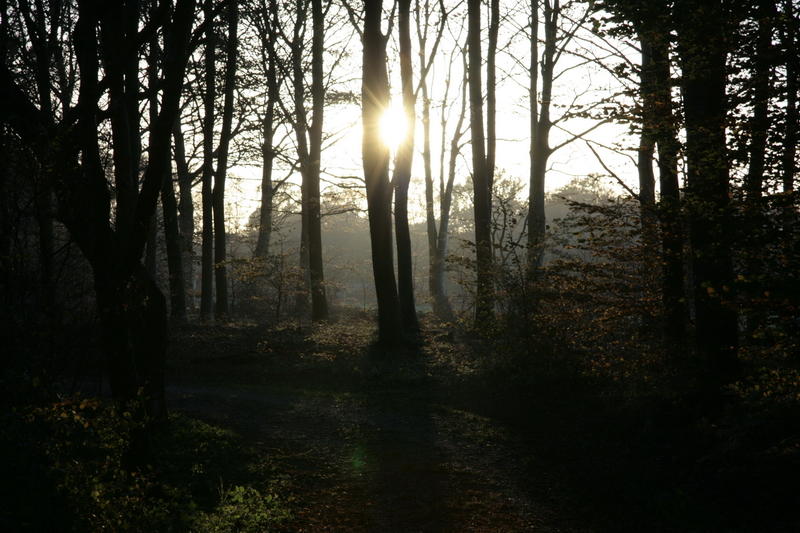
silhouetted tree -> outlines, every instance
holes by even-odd
[[[214,262],[216,297],[215,308],[215,318],[220,319],[225,317],[228,313],[228,287],[226,262],[227,254],[225,219],[225,185],[228,168],[228,158],[231,139],[238,53],[238,0],[232,0],[227,3],[227,11],[228,33],[226,45],[225,73],[223,93],[223,107],[222,122],[212,196],[214,229]]]
[[[476,268],[477,277],[476,284],[475,325],[482,328],[488,325],[493,318],[494,300],[492,278],[491,206],[490,173],[487,163],[484,128],[481,38],[481,2],[477,0],[468,0],[468,38],[470,119],[472,162],[472,172],[475,234]]]
[[[389,101],[389,86],[386,68],[386,44],[388,36],[384,35],[381,30],[382,0],[364,0],[363,42],[362,115],[363,132],[362,153],[368,205],[373,268],[378,308],[378,333],[380,342],[394,343],[401,337],[401,321],[395,277],[392,244],[392,228],[391,209],[392,189],[389,179],[389,165],[390,155],[388,147],[381,141],[380,130],[381,117]]]
[[[139,188],[132,164],[139,130],[126,123],[139,101],[138,61],[135,70],[130,59],[138,56],[139,45],[146,43],[138,29],[138,13],[132,6],[102,5],[88,1],[78,2],[78,19],[72,34],[81,79],[77,103],[58,124],[42,113],[19,87],[17,78],[4,64],[0,69],[0,116],[37,155],[58,171],[51,174],[59,205],[59,215],[92,268],[112,393],[117,402],[126,406],[140,398],[144,399],[144,411],[155,418],[164,416],[163,368],[166,345],[166,308],[163,296],[142,265],[141,259],[149,227],[169,164],[171,131],[177,117],[186,60],[189,34],[194,16],[194,0],[179,0],[172,11],[168,9],[153,30],[161,28],[165,36],[162,73],[159,79],[162,100],[157,119],[150,127],[148,160]],[[104,83],[113,101],[122,107],[111,112],[113,145],[121,152],[115,155],[115,177],[118,210],[112,220],[111,198],[99,146],[101,140],[99,107],[101,92],[98,78],[101,56],[103,60]],[[136,75],[136,83],[126,83],[126,76]],[[115,46],[123,46],[117,57],[111,52]],[[137,21],[126,20],[125,15],[136,15]]]
[[[715,382],[731,380],[737,369],[736,351],[738,344],[737,314],[732,306],[733,274],[731,250],[731,212],[725,130],[726,110],[726,15],[722,1],[677,0],[675,4],[675,14],[682,79],[683,107],[685,117],[687,172],[686,207],[689,216],[697,346],[706,360],[708,375]]]
[[[414,297],[411,240],[408,221],[408,190],[410,182],[414,147],[414,131],[416,123],[415,102],[411,56],[410,23],[410,0],[399,0],[398,19],[400,66],[403,106],[406,119],[406,129],[405,136],[398,148],[395,160],[393,181],[395,189],[395,227],[398,269],[398,293],[403,326],[406,331],[413,332],[419,330]]]
[[[203,321],[210,319],[212,312],[213,300],[214,266],[213,187],[213,158],[216,87],[216,32],[214,20],[215,14],[214,0],[205,0],[203,7],[203,15],[205,27],[204,79],[202,137],[202,151],[203,157],[201,181],[202,186],[201,191],[202,228],[201,247],[201,291],[200,316]]]

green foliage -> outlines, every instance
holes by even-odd
[[[800,406],[800,370],[785,368],[768,368],[762,367],[752,375],[731,385],[729,389],[747,403],[756,406],[763,406],[771,404],[778,404],[796,408]]]
[[[167,426],[150,435],[151,463],[142,468],[130,469],[126,460],[132,433],[142,429],[129,413],[121,413],[105,402],[90,398],[72,397],[53,403],[16,408],[1,420],[5,429],[0,438],[0,448],[7,459],[3,467],[4,488],[0,494],[4,501],[0,529],[8,531],[241,531],[270,530],[269,524],[287,519],[288,512],[275,492],[262,496],[256,488],[238,486],[232,495],[216,490],[222,480],[234,476],[248,461],[235,434],[184,416],[172,416]],[[250,517],[242,523],[240,515]]]
[[[265,532],[273,530],[276,524],[287,521],[291,516],[277,495],[271,493],[263,494],[254,488],[236,485],[229,489],[221,490],[220,504],[212,513],[202,513],[195,524],[196,530],[212,533],[230,533]]]

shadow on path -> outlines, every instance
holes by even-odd
[[[188,377],[169,388],[171,407],[236,431],[262,456],[288,477],[288,489],[295,498],[295,517],[289,531],[379,531],[383,532],[448,531],[586,531],[568,526],[562,510],[548,496],[551,483],[529,445],[498,421],[456,407],[447,400],[448,393],[437,381],[429,379],[425,351],[407,349],[400,353],[381,354],[367,348],[356,365],[358,376],[330,375],[336,387],[310,379],[305,388],[289,375],[245,382],[226,378],[212,381]]]

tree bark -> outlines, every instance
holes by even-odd
[[[162,171],[164,175],[161,192],[162,215],[166,248],[167,252],[168,282],[170,298],[170,317],[174,323],[183,323],[186,318],[185,293],[179,229],[178,225],[177,204],[173,187],[169,160]],[[161,51],[157,36],[154,32],[150,40],[148,54],[148,87],[158,87],[158,70],[161,57]],[[152,127],[158,119],[158,100],[155,92],[151,92],[149,100],[149,123]],[[157,8],[155,2],[151,6],[151,17],[155,18]],[[153,223],[151,233],[156,233],[155,223]],[[154,271],[147,270],[155,280]],[[149,239],[148,244],[148,251],[152,248]]]
[[[640,36],[641,56],[640,88],[641,104],[641,127],[637,166],[639,181],[639,200],[641,227],[642,256],[640,266],[642,290],[646,291],[648,285],[655,281],[660,267],[658,225],[655,192],[655,176],[653,167],[656,141],[657,118],[655,114],[656,99],[654,66],[652,45],[647,39]],[[645,336],[649,335],[653,324],[651,314],[646,311],[641,314],[641,330]]]
[[[658,151],[660,201],[658,212],[660,227],[662,254],[662,300],[665,316],[665,345],[675,354],[683,353],[686,343],[685,327],[687,313],[684,286],[684,233],[681,215],[681,204],[678,171],[678,161],[680,146],[677,136],[676,120],[673,113],[669,50],[669,33],[663,29],[655,29],[642,34],[649,40],[652,59],[653,88],[654,96],[652,109],[654,125],[654,133]]]
[[[429,260],[429,282],[428,286],[434,312],[441,320],[452,321],[454,316],[446,294],[444,280],[447,243],[447,235],[442,235],[437,228],[435,209],[431,146],[431,103],[427,80],[428,72],[425,68],[435,56],[437,47],[434,43],[431,59],[427,55],[427,32],[430,25],[430,3],[426,1],[422,10],[417,6],[415,10],[419,49],[418,54],[421,71],[418,89],[422,99],[422,114],[423,134],[422,151],[425,185],[426,228]],[[444,176],[444,154],[446,146],[446,114],[443,106],[442,123],[440,165],[440,225],[446,230],[445,218],[449,217],[449,200],[445,216],[443,203],[445,195]],[[444,99],[447,100],[450,84],[450,76],[448,71]],[[442,10],[440,23],[440,33],[443,28],[446,17],[446,11]],[[439,244],[443,239],[443,249]]]
[[[312,121],[309,130],[308,193],[308,214],[307,218],[308,228],[309,264],[312,307],[312,321],[319,321],[328,319],[328,308],[324,279],[321,231],[321,208],[320,185],[321,158],[325,91],[323,75],[324,28],[324,15],[321,0],[311,0],[313,29],[312,34]]]
[[[270,100],[262,126],[263,137],[262,154],[261,202],[260,202],[259,225],[256,249],[254,253],[255,257],[266,259],[269,255],[272,230],[272,218],[274,193],[272,179],[272,170],[274,157],[273,136],[274,102]]]
[[[545,200],[545,180],[548,160],[552,152],[549,143],[549,134],[552,126],[550,114],[558,21],[560,7],[558,0],[551,5],[550,0],[544,0],[544,22],[545,34],[544,53],[541,66],[541,80],[542,92],[538,115],[535,122],[536,130],[532,139],[532,160],[528,224],[528,263],[529,276],[533,275],[543,264],[546,227]]]
[[[456,125],[450,142],[447,172],[447,181],[440,175],[440,222],[436,246],[436,252],[439,259],[435,265],[434,276],[434,281],[438,298],[435,302],[440,317],[446,320],[453,320],[455,316],[445,291],[445,263],[448,251],[449,224],[451,211],[453,188],[456,175],[456,166],[460,150],[461,139],[465,132],[463,126],[466,115],[468,76],[466,53],[462,53],[464,77],[461,87],[461,105]]]
[[[420,89],[422,97],[422,109],[423,141],[422,152],[425,186],[426,233],[427,237],[429,264],[429,292],[433,301],[434,312],[438,315],[440,314],[437,308],[437,301],[439,297],[435,278],[436,266],[441,259],[437,253],[437,229],[435,216],[434,195],[434,187],[432,171],[430,112],[431,105],[428,93],[427,80],[420,79]],[[420,50],[420,58],[424,63],[424,51]]]
[[[489,0],[490,14],[488,31],[489,35],[487,53],[487,63],[486,112],[487,116],[486,120],[487,128],[486,133],[487,137],[486,164],[490,207],[492,200],[494,176],[496,163],[496,64],[500,15],[499,8],[499,0]]]
[[[734,283],[730,244],[731,212],[725,130],[726,104],[726,42],[724,9],[721,1],[679,0],[676,4],[679,54],[683,73],[682,84],[686,133],[687,176],[686,205],[689,214],[695,308],[696,341],[701,354],[705,357],[707,377],[712,385],[729,382],[738,372],[737,348],[738,344],[737,315],[731,304],[730,292]]]
[[[34,186],[34,200],[35,216],[39,232],[39,260],[42,301],[45,313],[52,321],[55,305],[54,229],[52,180],[47,169],[41,169]],[[30,5],[22,1],[19,6],[36,59],[35,82],[39,100],[39,107],[43,115],[52,120],[55,119],[51,97],[50,78],[54,45],[47,30],[47,17],[42,4],[38,4],[38,11],[32,14]],[[4,31],[7,31],[7,14],[4,7],[2,15],[4,19]],[[58,25],[57,14],[53,13],[49,24]],[[50,8],[55,12],[55,7]]]
[[[748,203],[757,205],[762,194],[768,131],[769,125],[769,108],[771,61],[772,35],[774,24],[774,0],[759,0],[757,10],[758,26],[756,38],[752,77],[753,89],[753,112],[750,123],[749,165],[744,184],[746,196]]]
[[[297,154],[299,162],[301,177],[301,220],[299,262],[301,285],[296,295],[296,307],[299,315],[305,315],[307,311],[311,289],[309,246],[310,204],[310,183],[313,179],[310,175],[311,169],[308,134],[308,119],[305,107],[306,92],[303,59],[304,46],[303,33],[307,17],[308,0],[296,0],[296,7],[297,11],[291,45],[292,83],[295,117],[293,123],[297,144]]]
[[[490,180],[489,171],[487,166],[483,116],[481,32],[481,18],[480,14],[481,4],[480,0],[468,0],[468,36],[470,109],[473,169],[472,170],[477,278],[476,283],[475,324],[476,328],[485,328],[493,319],[494,299],[492,277],[491,203]]]
[[[187,311],[194,309],[194,207],[192,195],[192,176],[189,170],[185,152],[185,145],[180,118],[176,121],[173,131],[174,153],[178,180],[179,196],[179,216],[178,221],[179,227],[182,271],[184,282],[185,307]]]
[[[389,100],[389,87],[386,69],[386,38],[381,31],[382,0],[364,0],[362,111],[363,137],[362,142],[362,158],[366,185],[373,270],[378,308],[378,336],[381,343],[395,343],[401,339],[401,323],[393,260],[391,207],[392,189],[389,180],[389,150],[380,139],[380,122]]]
[[[255,256],[265,260],[269,255],[272,230],[272,220],[274,189],[273,190],[272,176],[274,157],[274,135],[275,105],[279,97],[279,89],[277,75],[277,61],[274,43],[276,37],[277,13],[277,5],[276,0],[269,0],[269,6],[263,16],[264,45],[266,49],[265,65],[268,91],[265,112],[262,125],[262,166],[261,197],[259,227]]]
[[[529,214],[527,222],[528,242],[528,272],[529,278],[533,273],[540,266],[536,251],[539,246],[537,242],[538,238],[534,233],[538,227],[534,219],[534,213],[544,210],[543,192],[545,187],[539,183],[540,179],[536,165],[537,160],[540,155],[537,144],[539,125],[539,97],[538,92],[539,70],[539,14],[538,2],[531,5],[531,30],[530,53],[529,76],[530,80],[529,91],[530,119],[530,146],[529,150],[530,162],[529,187]]]
[[[798,67],[797,42],[798,15],[795,9],[793,0],[784,0],[784,15],[786,19],[786,24],[782,35],[784,44],[786,76],[786,123],[784,145],[782,156],[782,187],[784,192],[790,192],[795,190],[796,161],[798,137],[798,111],[797,107],[798,93],[798,75],[800,71]]]
[[[201,292],[200,315],[202,322],[211,319],[213,300],[214,253],[213,202],[213,167],[214,117],[216,94],[216,42],[213,18],[214,14],[214,0],[206,0],[203,7],[204,17],[207,24],[206,31],[205,56],[205,91],[203,99],[204,114],[202,127],[203,133],[203,155],[201,200],[202,204],[201,283]]]
[[[402,322],[405,332],[413,334],[419,331],[419,323],[417,318],[413,285],[413,270],[410,234],[408,220],[408,189],[410,184],[414,144],[414,130],[416,122],[410,35],[410,0],[400,0],[398,13],[399,21],[400,69],[403,104],[406,123],[405,137],[399,146],[395,160],[393,181],[395,188],[395,227],[397,254],[398,292]]]
[[[142,267],[141,257],[146,241],[148,221],[152,218],[166,168],[169,163],[169,132],[177,116],[194,5],[193,0],[178,0],[171,23],[164,28],[165,44],[163,75],[159,84],[163,91],[162,108],[150,134],[150,157],[126,232],[119,231],[111,222],[111,200],[100,155],[98,104],[101,94],[97,78],[99,66],[96,32],[99,23],[104,34],[108,35],[113,24],[106,16],[101,19],[97,4],[79,1],[77,22],[74,30],[76,57],[80,73],[80,86],[75,123],[60,124],[61,132],[54,136],[48,127],[52,122],[32,105],[11,79],[5,66],[0,66],[0,105],[12,126],[29,145],[39,150],[43,158],[60,168],[57,185],[60,216],[92,267],[113,396],[122,408],[139,405],[135,412],[148,415],[153,419],[161,418],[165,412],[163,397],[163,357],[166,344],[164,298]],[[121,64],[112,62],[105,65],[105,74],[119,82]],[[118,130],[122,138],[112,141],[123,147],[122,141],[130,131]]]
[[[222,126],[218,151],[217,166],[214,178],[213,195],[214,253],[215,286],[216,290],[215,317],[218,320],[224,319],[229,313],[227,272],[227,237],[225,225],[225,188],[227,172],[229,150],[232,133],[232,126],[238,52],[238,0],[231,0],[227,5],[227,10],[229,30],[226,46],[226,59],[223,103]]]

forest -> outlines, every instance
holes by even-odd
[[[800,531],[800,195],[798,191],[799,0],[0,0],[0,453],[0,531],[374,531],[745,532]]]

